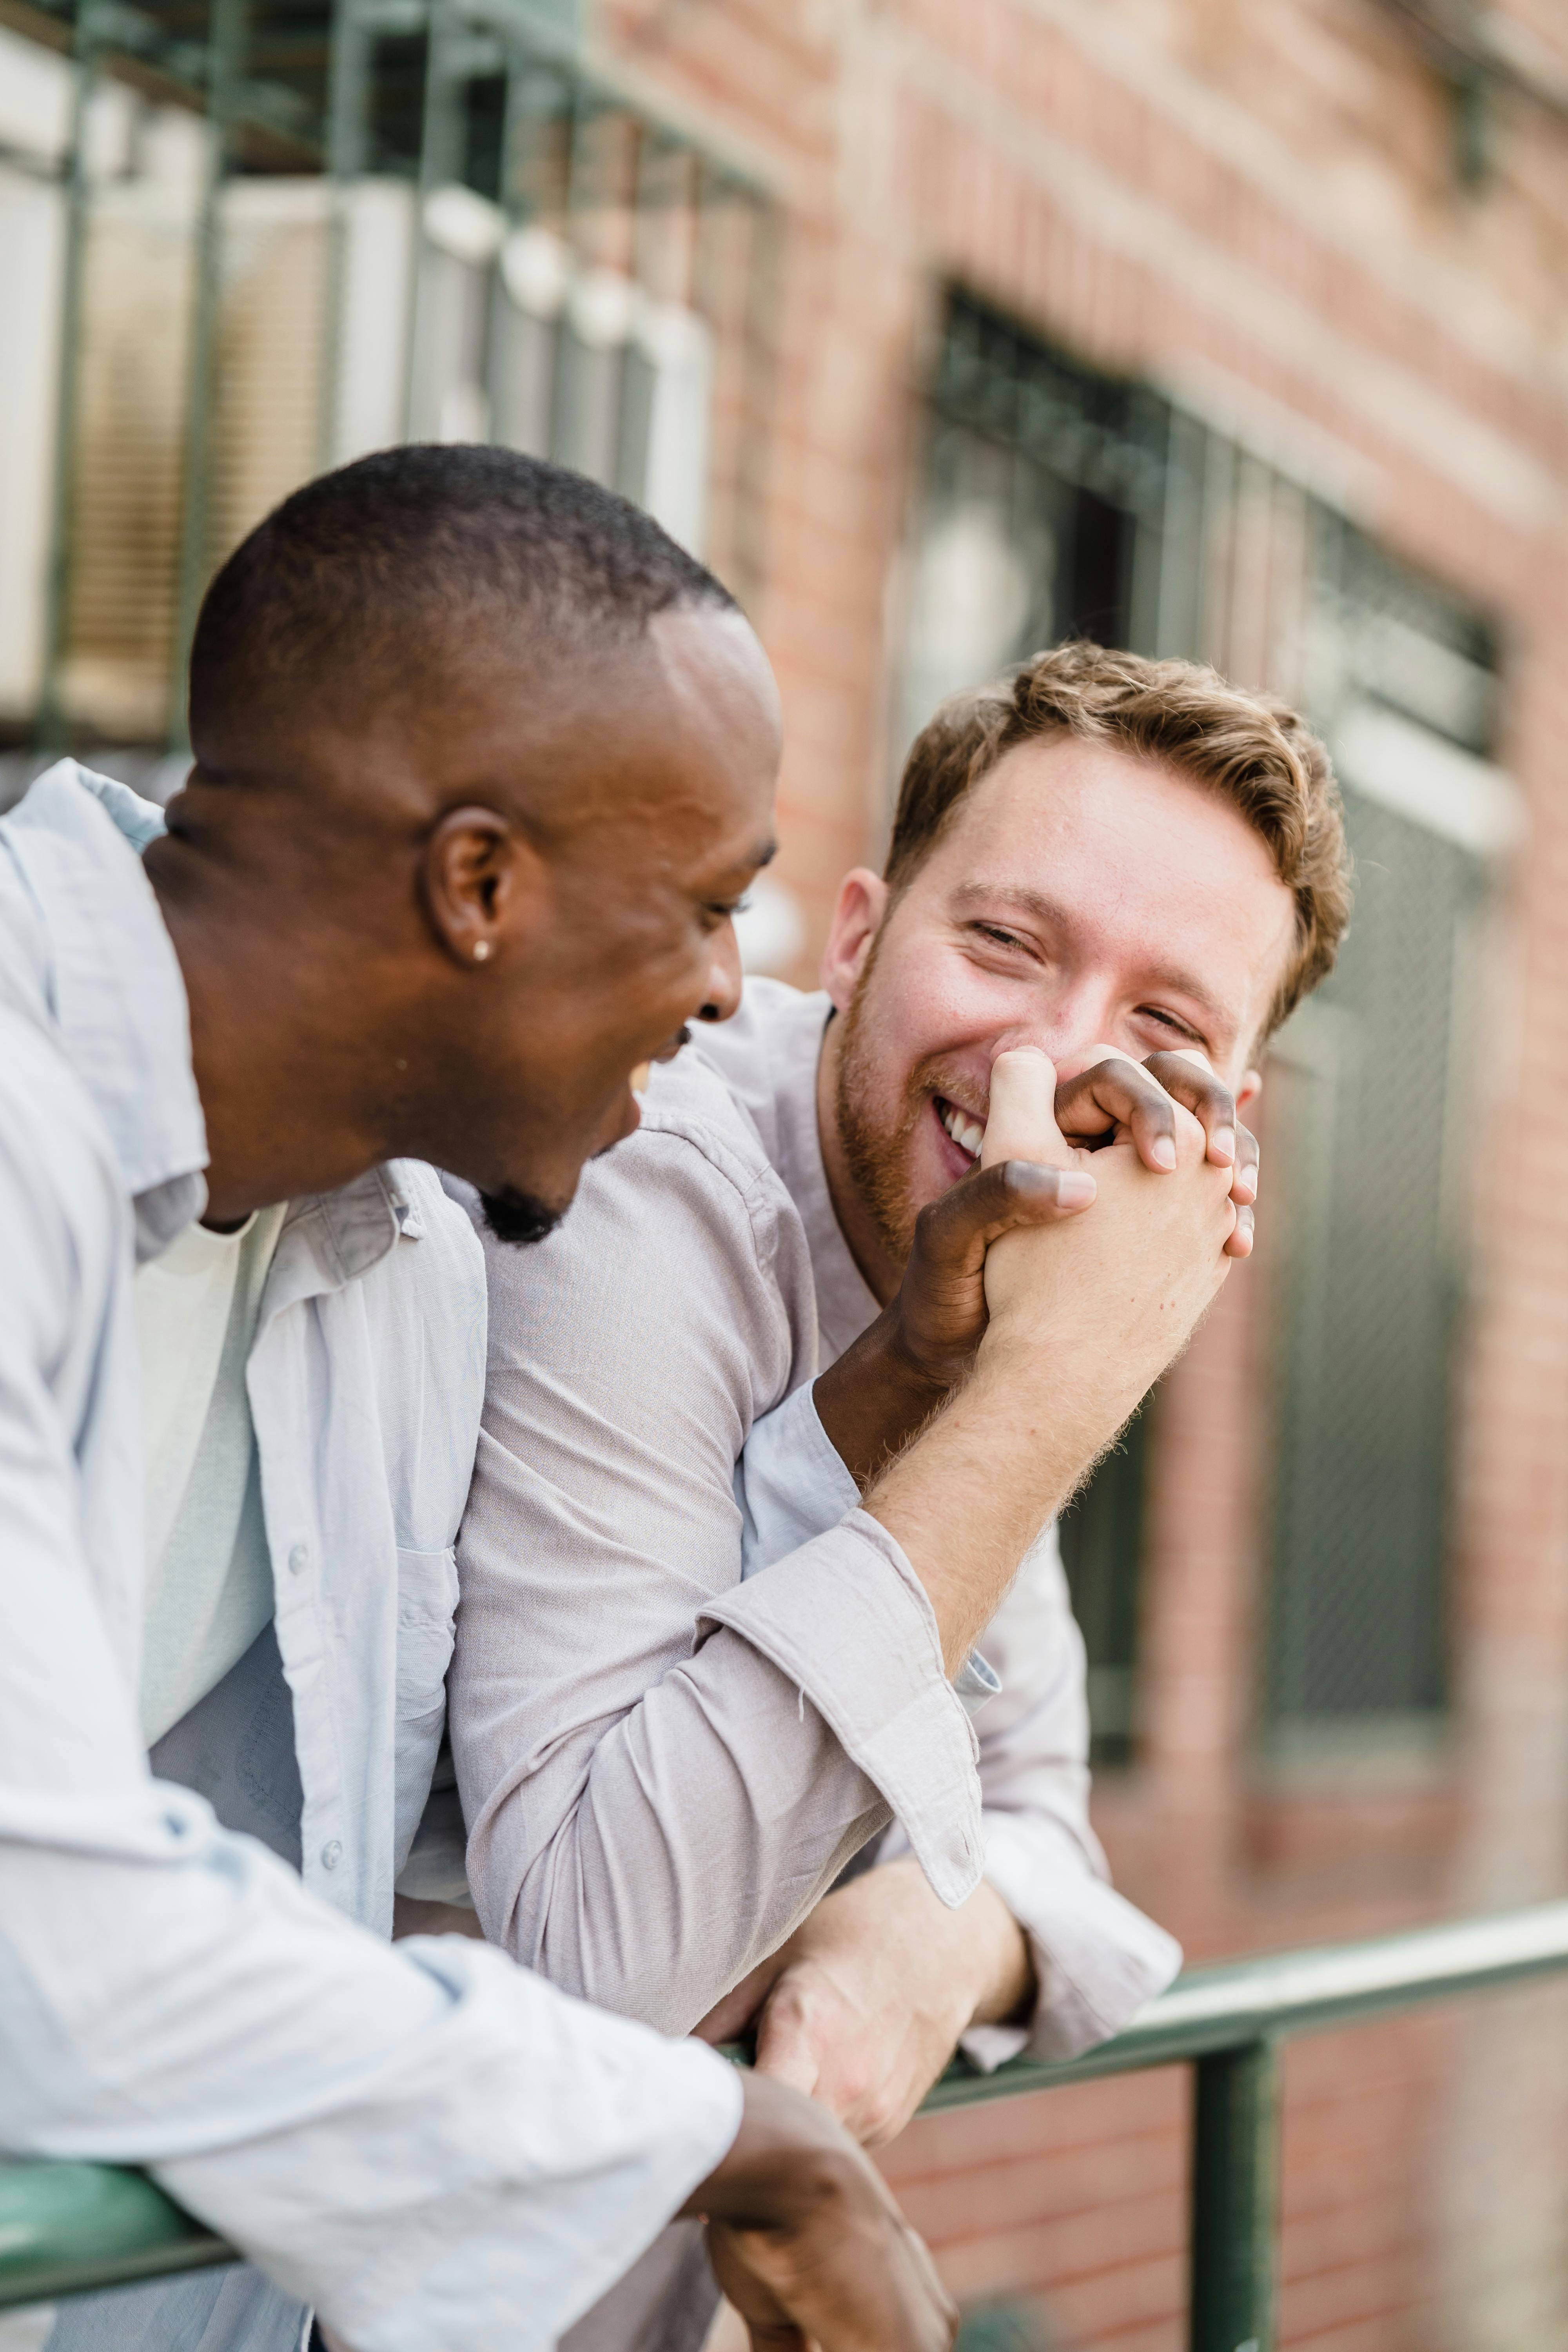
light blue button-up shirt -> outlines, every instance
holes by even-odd
[[[739,2083],[721,2060],[574,2003],[489,1949],[456,1937],[385,1947],[394,1879],[429,1785],[457,1591],[451,1552],[475,1449],[484,1375],[484,1280],[475,1237],[427,1169],[398,1161],[329,1196],[292,1202],[270,1271],[247,1377],[276,1590],[276,1640],[294,1706],[303,1882],[259,1843],[224,1830],[201,1798],[149,1774],[136,1719],[143,1561],[139,1381],[131,1305],[132,1270],[202,1213],[206,1150],[179,965],[137,855],[162,818],[121,786],[61,762],[0,824],[0,2126],[7,2152],[145,2163],[180,2200],[237,2244],[281,2291],[189,2340],[281,2344],[314,2302],[361,2352],[499,2352],[547,2345],[615,2279],[728,2147],[739,2120]]]

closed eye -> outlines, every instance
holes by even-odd
[[[1208,1051],[1207,1041],[1192,1026],[1163,1008],[1153,1006],[1142,1006],[1137,1009],[1141,1016],[1170,1030],[1188,1043]]]
[[[752,902],[749,890],[735,900],[708,902],[702,910],[710,929],[748,911]]]
[[[1032,942],[1004,926],[984,921],[975,921],[969,928],[977,935],[995,944],[1030,953],[1034,952]]]

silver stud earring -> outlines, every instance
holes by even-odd
[[[489,959],[491,950],[489,941],[481,940],[474,944],[473,956],[475,961],[483,961]]]

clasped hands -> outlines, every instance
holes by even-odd
[[[1029,1292],[1037,1328],[1075,1291],[1081,1313],[1099,1313],[1121,1270],[1153,1244],[1165,1265],[1216,1289],[1229,1262],[1252,1251],[1259,1147],[1237,1118],[1234,1094],[1197,1052],[1161,1052],[1141,1064],[1110,1047],[1094,1047],[1082,1070],[1058,1084],[1053,1064],[1037,1049],[1015,1049],[995,1057],[981,1162],[917,1218],[913,1246],[898,1294],[868,1328],[816,1382],[814,1398],[823,1426],[855,1477],[865,1486],[973,1370],[992,1316],[1005,1307],[1024,1318]],[[1027,1236],[1049,1231],[1049,1243],[1031,1251]]]

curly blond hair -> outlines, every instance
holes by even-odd
[[[968,793],[1016,745],[1060,734],[1105,744],[1163,762],[1229,800],[1268,845],[1280,879],[1295,897],[1297,913],[1295,951],[1270,1007],[1264,1035],[1270,1034],[1332,968],[1351,913],[1351,866],[1339,792],[1326,748],[1296,711],[1276,697],[1237,689],[1212,668],[1182,660],[1155,660],[1085,642],[1072,642],[1029,657],[1002,681],[947,700],[915,740],[905,765],[884,877],[897,893],[923,865]]]

